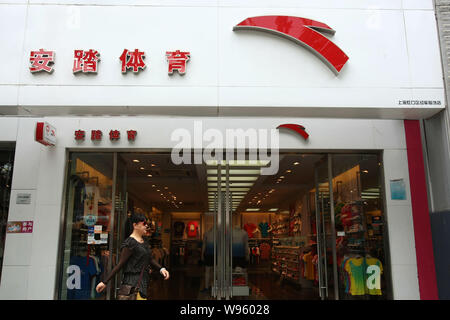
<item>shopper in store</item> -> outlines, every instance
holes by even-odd
[[[131,235],[121,244],[121,253],[119,262],[105,279],[97,285],[96,290],[99,293],[105,289],[108,282],[117,272],[123,268],[123,279],[119,291],[118,296],[120,300],[147,300],[147,292],[150,275],[150,266],[159,271],[166,281],[170,276],[168,271],[157,263],[154,259],[150,248],[143,238],[147,232],[148,226],[145,215],[140,214],[130,217],[130,224],[133,228]]]

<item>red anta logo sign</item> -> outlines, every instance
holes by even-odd
[[[321,58],[330,68],[335,74],[339,74],[349,58],[342,50],[331,41],[319,32],[326,33],[334,35],[335,30],[323,23],[313,20],[299,17],[287,16],[258,16],[256,17],[248,18],[243,21],[234,27],[233,30],[253,30],[270,32],[287,38],[294,41],[311,50]]]
[[[291,130],[299,134],[306,140],[308,139],[309,135],[305,130],[305,127],[302,126],[297,124],[282,124],[277,127],[277,129],[283,128]]]

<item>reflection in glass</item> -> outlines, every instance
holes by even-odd
[[[339,271],[339,293],[340,299],[386,299],[388,290],[386,278],[385,226],[380,171],[381,162],[378,155],[333,155],[333,178],[334,208],[336,221],[337,243],[337,260]]]
[[[62,274],[62,282],[60,286],[60,298],[70,300],[105,299],[105,294],[98,294],[95,290],[96,285],[101,281],[108,267],[110,256],[109,248],[111,209],[112,211],[112,188],[113,154],[87,153],[73,153],[70,157],[68,170],[67,189],[65,209],[66,215],[65,238]]]

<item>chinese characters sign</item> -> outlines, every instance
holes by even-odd
[[[166,55],[169,66],[169,70],[168,71],[171,76],[173,74],[173,70],[177,70],[180,75],[184,75],[185,73],[186,68],[186,64],[190,57],[190,52],[180,52],[180,50],[176,50],[175,52],[166,52]]]
[[[86,73],[90,72],[93,73],[97,73],[97,64],[99,60],[100,60],[98,51],[94,51],[93,49],[88,50],[90,51],[76,50],[74,52],[74,60],[73,73],[76,73],[81,72]]]
[[[9,221],[7,225],[7,233],[32,233],[33,231],[33,221]]]
[[[92,73],[96,74],[98,71],[98,63],[100,60],[100,53],[96,50],[93,49],[85,50],[78,49],[74,51],[74,60],[72,70],[74,74],[79,73]],[[55,62],[55,51],[40,49],[37,51],[31,51],[30,56],[30,64],[29,68],[31,73],[43,72],[52,73],[54,70],[53,65]],[[145,69],[147,65],[145,61],[145,52],[138,49],[130,50],[124,49],[119,58],[121,65],[121,72],[126,74],[129,70],[137,73]],[[190,57],[190,52],[183,52],[179,50],[174,51],[167,51],[166,56],[168,64],[168,74],[172,75],[175,69],[180,75],[184,75],[186,72],[186,64]]]
[[[53,51],[46,51],[43,49],[38,50],[40,51],[31,51],[30,58],[30,71],[33,73],[43,71],[47,71],[45,72],[52,73],[53,71],[53,66],[49,65],[54,63],[55,52]]]
[[[92,141],[101,141],[103,136],[103,132],[100,130],[91,130],[91,134],[90,136]],[[112,141],[116,141],[120,140],[121,136],[121,132],[118,130],[110,130],[109,135],[109,139]],[[74,132],[74,136],[75,140],[80,141],[84,141],[86,136],[86,132],[83,130],[77,130]],[[128,141],[135,141],[137,135],[137,131],[135,130],[127,130],[126,133],[127,133],[126,138],[127,136]]]
[[[36,128],[35,139],[38,142],[46,146],[54,146],[56,143],[56,128],[46,122],[37,122]]]
[[[121,63],[122,61],[122,73],[125,73],[130,69],[135,73],[139,72],[139,69],[143,70],[146,66],[143,60],[145,56],[144,52],[140,52],[137,48],[133,51],[129,51],[125,48],[120,58]]]

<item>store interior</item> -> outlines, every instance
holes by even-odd
[[[329,178],[328,154],[281,154],[278,175],[261,175],[261,163],[242,162],[230,165],[229,180],[233,191],[232,204],[233,233],[245,235],[239,239],[245,251],[245,257],[233,257],[233,299],[276,300],[318,300],[322,298],[333,299],[338,292],[339,299],[388,299],[389,285],[383,199],[380,174],[381,160],[378,154],[338,154],[331,158],[332,179]],[[212,299],[211,284],[213,270],[207,261],[206,234],[213,228],[214,188],[217,183],[217,167],[205,165],[174,165],[169,154],[141,153],[117,153],[117,173],[113,172],[113,156],[109,154],[76,153],[71,155],[70,177],[66,202],[66,209],[71,228],[66,228],[65,266],[80,265],[88,276],[84,293],[70,288],[60,290],[62,299],[113,299],[114,293],[109,296],[95,293],[93,289],[120,254],[120,244],[127,236],[126,218],[135,213],[142,213],[147,217],[152,231],[147,239],[156,260],[170,271],[171,279],[165,282],[157,272],[152,273],[148,296],[151,300],[205,300]],[[333,211],[331,207],[329,180],[333,183]],[[115,194],[114,214],[112,218],[112,194]],[[319,293],[320,284],[327,286],[326,292]],[[323,264],[319,260],[319,249],[323,254]],[[333,222],[337,237],[332,237]],[[62,284],[68,281],[67,275],[62,277]],[[337,280],[333,276],[334,267],[337,271]],[[117,181],[113,187],[114,173]]]

